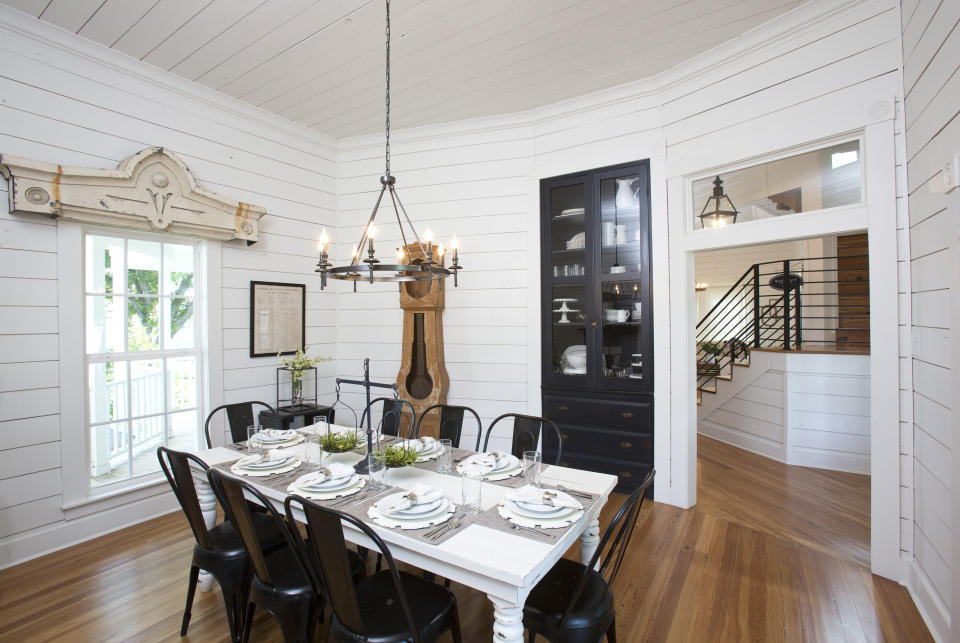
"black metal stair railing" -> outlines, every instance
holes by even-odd
[[[869,276],[866,255],[853,255],[796,259],[753,264],[699,321],[696,328],[697,354],[697,388],[703,388],[719,377],[732,377],[734,365],[747,359],[750,348],[773,348],[792,351],[819,349],[842,352],[869,353]]]

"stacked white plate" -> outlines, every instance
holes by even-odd
[[[385,527],[405,529],[419,529],[424,527],[442,524],[448,520],[454,513],[455,505],[443,496],[427,502],[413,504],[401,509],[393,508],[405,505],[404,498],[411,492],[399,492],[385,497],[377,502],[368,509],[368,515],[376,523]]]
[[[526,527],[558,528],[567,526],[579,520],[583,513],[583,508],[581,503],[562,491],[549,489],[545,491],[563,500],[563,506],[555,506],[546,501],[542,502],[516,501],[505,497],[499,504],[498,511],[502,517],[516,524]]]
[[[276,456],[272,454],[266,458],[256,455],[248,456],[240,459],[231,466],[231,471],[237,475],[260,477],[292,471],[302,464],[301,460],[292,455],[282,455]]]
[[[294,429],[283,430],[275,429],[264,429],[255,435],[251,440],[255,446],[270,448],[279,448],[291,446],[300,443],[305,439]]]
[[[466,470],[472,468],[479,468],[484,471],[482,479],[489,481],[499,481],[522,474],[524,469],[522,461],[513,455],[495,451],[487,453],[480,453],[472,455],[466,458],[457,465],[457,471],[462,474]]]
[[[365,478],[355,473],[342,477],[318,482],[316,472],[312,472],[301,476],[287,487],[287,491],[312,499],[327,500],[351,495],[360,491],[366,484]]]
[[[418,453],[417,462],[422,462],[436,458],[442,451],[442,447],[438,441],[432,438],[422,438],[407,441],[402,445],[413,449]]]

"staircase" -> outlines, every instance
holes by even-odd
[[[731,381],[739,367],[749,367],[751,350],[837,352],[869,354],[869,280],[867,255],[854,255],[842,251],[840,256],[797,259],[753,264],[697,324],[697,402],[701,405],[703,393],[717,394],[717,380]]]

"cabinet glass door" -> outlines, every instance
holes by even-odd
[[[645,188],[638,174],[625,171],[623,175],[601,179],[599,184],[600,196],[600,271],[601,275],[616,274],[637,274],[642,271],[644,258],[642,250],[645,239],[641,226],[640,205],[641,199],[645,200]]]
[[[644,356],[643,327],[645,323],[642,296],[642,284],[636,280],[623,280],[621,281],[605,281],[602,286],[601,303],[601,316],[603,365],[601,379],[609,381],[608,378],[642,381],[644,376]]]
[[[550,254],[549,259],[550,295],[548,316],[551,341],[551,354],[552,373],[557,377],[578,377],[586,378],[590,362],[588,355],[587,319],[591,294],[586,284],[593,282],[588,265],[592,251],[588,248],[592,236],[587,227],[590,187],[585,177],[577,177],[551,187],[549,195],[549,232]]]

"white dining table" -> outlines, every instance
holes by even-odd
[[[494,607],[493,642],[523,643],[522,610],[527,597],[537,583],[579,538],[581,561],[588,562],[597,548],[599,537],[599,513],[617,482],[617,476],[557,466],[545,466],[542,475],[544,487],[558,483],[570,488],[596,494],[600,497],[561,538],[552,544],[477,524],[470,524],[439,544],[430,544],[404,534],[402,530],[383,527],[367,522],[387,544],[394,559],[473,588],[486,594]],[[415,467],[389,469],[385,480],[388,485],[411,490],[418,482],[440,488],[448,499],[459,504],[461,500],[461,483],[458,474],[449,475]],[[196,475],[195,480],[199,499],[206,524],[211,527],[216,523],[216,500],[204,476]],[[198,457],[211,466],[232,462],[245,454],[227,446],[195,451]],[[497,504],[511,488],[493,483],[483,483],[481,504],[483,511]],[[259,483],[263,478],[244,477],[282,511],[286,494]],[[345,522],[344,537],[360,546],[373,548],[373,543],[361,532]],[[354,452],[327,456],[341,462],[353,463],[364,457]],[[305,456],[305,445],[301,444],[285,449],[301,457]],[[212,579],[202,577],[200,587],[203,592],[212,588]]]

